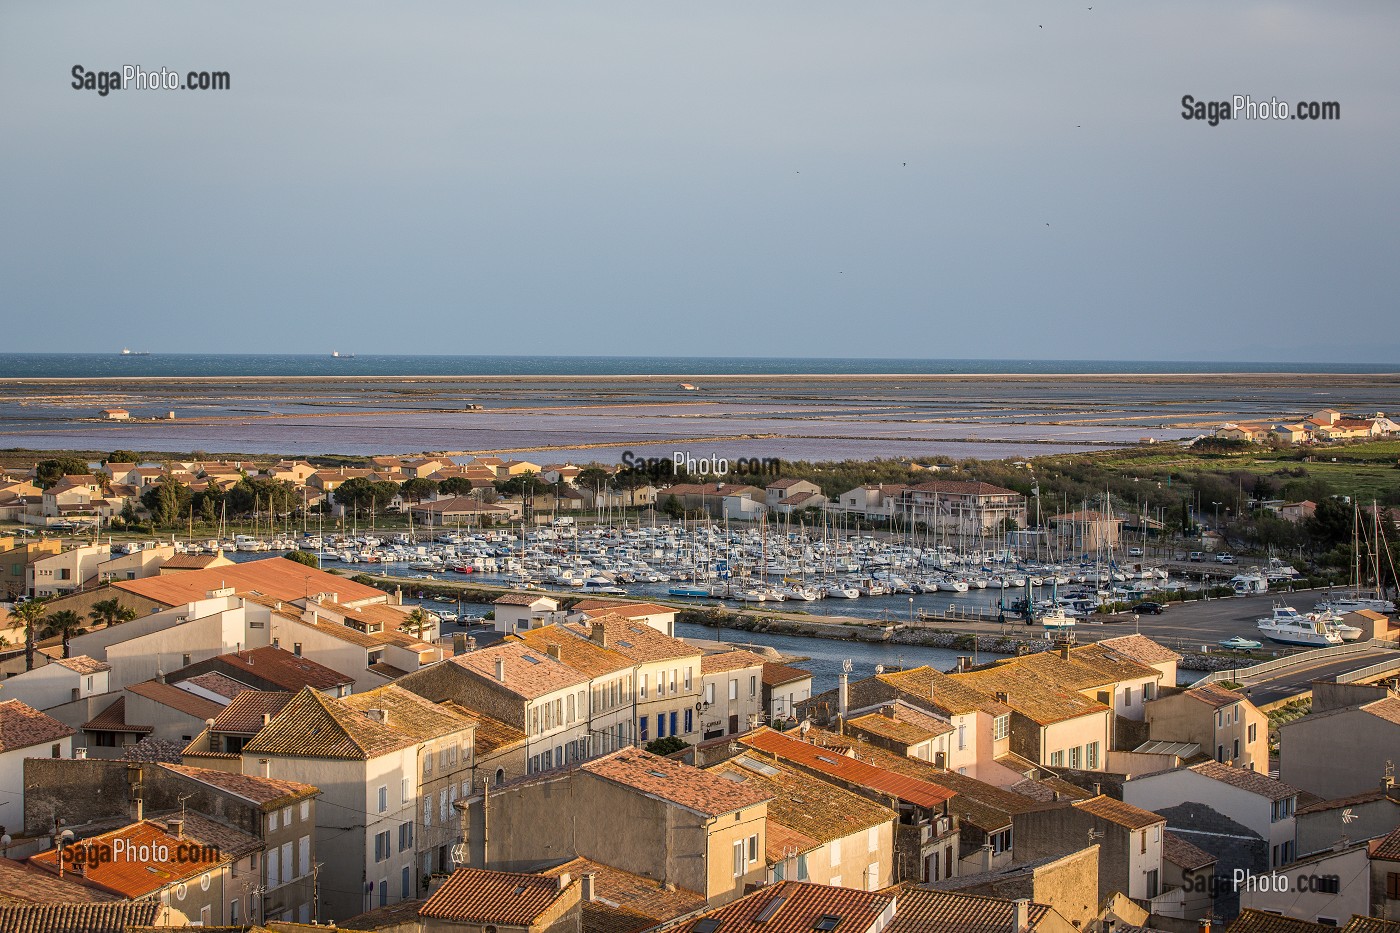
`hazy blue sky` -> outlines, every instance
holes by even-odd
[[[8,2],[0,4],[0,302],[7,350],[78,350],[376,352],[1400,361],[1395,297],[1400,294],[1400,55],[1400,3],[1241,2],[727,2],[175,3]],[[1339,123],[1183,121],[1180,98],[1339,100]],[[75,91],[70,85],[72,67],[230,71],[230,92]]]

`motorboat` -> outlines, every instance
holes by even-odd
[[[1067,614],[1063,608],[1056,606],[1038,615],[1037,619],[1047,633],[1072,631],[1076,623],[1074,618]]]
[[[1343,644],[1342,636],[1322,619],[1314,615],[1303,615],[1291,606],[1277,604],[1273,609],[1270,617],[1258,620],[1257,627],[1266,638],[1277,643],[1313,647],[1329,647]]]
[[[1233,650],[1254,650],[1262,647],[1262,642],[1245,638],[1242,636],[1235,636],[1230,638],[1224,639],[1218,642],[1221,647]]]

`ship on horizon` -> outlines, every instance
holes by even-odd
[[[148,356],[150,355],[149,351],[135,351],[123,346],[120,355],[126,356]]]

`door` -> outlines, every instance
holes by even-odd
[[[736,734],[739,730],[739,717],[736,713],[729,716],[729,734]]]

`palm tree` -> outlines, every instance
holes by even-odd
[[[136,618],[136,611],[121,604],[117,598],[111,598],[106,600],[95,602],[89,612],[89,617],[94,623],[105,626],[109,626],[130,621]]]
[[[82,634],[82,618],[73,610],[64,609],[56,612],[46,618],[45,637],[51,637],[55,634],[62,635],[63,657],[70,658],[70,638],[75,634]]]
[[[409,632],[415,635],[421,635],[423,629],[432,623],[427,614],[421,607],[416,607],[408,614],[405,622],[399,626],[400,631]]]
[[[25,630],[25,652],[26,672],[34,669],[35,636],[36,628],[46,615],[46,608],[44,600],[32,599],[16,606],[11,613],[23,623]]]

